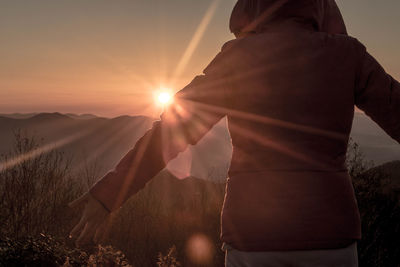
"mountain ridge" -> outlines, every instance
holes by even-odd
[[[13,135],[16,130],[21,130],[29,135],[44,139],[44,144],[50,144],[73,137],[70,142],[59,148],[75,159],[74,167],[82,164],[88,156],[89,162],[99,160],[102,168],[101,173],[114,167],[117,162],[133,147],[136,142],[152,125],[155,119],[144,116],[133,116],[125,115],[109,118],[83,115],[87,119],[55,112],[53,113],[40,113],[27,117],[33,114],[19,114],[24,119],[18,119],[0,116],[0,154],[6,154],[11,150],[13,142]],[[174,175],[180,178],[189,176],[200,177],[204,179],[221,180],[226,178],[231,155],[232,146],[229,133],[226,127],[227,122],[224,117],[196,146],[189,146],[187,150],[179,155],[169,166]],[[352,139],[359,144],[361,152],[365,155],[367,160],[372,160],[378,165],[400,159],[400,146],[364,114],[356,113],[351,134]]]

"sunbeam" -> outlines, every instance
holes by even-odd
[[[124,65],[123,66],[121,62],[118,62],[111,56],[99,50],[98,49],[98,54],[103,57],[104,60],[108,61],[109,65],[111,66],[119,72],[124,75],[128,78],[132,79],[134,83],[132,84],[138,83],[147,88],[153,88],[154,86],[155,85],[147,81],[138,75],[134,74],[129,68],[128,66]],[[145,93],[144,91],[142,94]]]
[[[281,120],[260,115],[246,112],[238,110],[231,109],[224,107],[219,107],[203,103],[187,100],[180,100],[190,102],[189,106],[190,105],[196,106],[204,110],[228,115],[235,117],[249,120],[265,124],[275,125],[280,127],[298,131],[300,132],[304,132],[320,136],[323,136],[339,140],[344,140],[348,137],[346,135],[341,133],[318,128],[286,121]]]
[[[258,143],[263,146],[268,147],[288,156],[319,167],[327,167],[323,163],[305,155],[301,153],[294,151],[288,147],[286,147],[282,144],[276,143],[270,140],[269,139],[243,127],[239,127],[233,124],[229,124],[229,128],[242,135]],[[198,111],[196,115],[196,120],[203,124],[203,126],[208,130],[210,123],[213,123],[213,119],[207,120],[210,115],[203,109]],[[265,121],[278,126],[286,127],[287,123],[283,123],[279,120],[268,119]],[[296,130],[300,130],[297,127]]]
[[[90,155],[87,156],[84,162],[80,163],[77,168],[79,170],[86,164],[91,164],[97,157],[102,156],[104,152],[108,151],[114,145],[125,135],[128,134],[129,130],[131,130],[130,124],[126,124],[122,127],[115,130],[119,130],[116,132],[111,132],[107,135],[104,136],[105,141],[101,143],[102,144],[95,149],[96,150],[90,151]],[[135,125],[135,128],[138,129],[143,130],[144,133],[146,129],[144,120],[139,124]],[[99,128],[95,130],[102,130],[100,126]]]
[[[91,131],[87,131],[79,133],[78,133],[49,144],[45,145],[21,155],[17,156],[13,158],[0,163],[0,172],[2,172],[24,162],[25,161],[33,159],[52,150],[62,147],[79,139],[88,134]]]
[[[176,68],[172,77],[172,82],[169,84],[174,84],[181,74],[186,67],[193,54],[197,48],[199,43],[208,27],[221,1],[222,0],[214,0],[210,5],[205,14],[202,20],[196,30],[190,42],[178,64]]]
[[[263,136],[245,128],[234,125],[230,125],[230,129],[235,129],[236,132],[254,141],[263,146],[268,147],[278,152],[286,155],[296,159],[322,169],[326,169],[327,165],[318,160],[317,160],[302,153],[299,153],[285,146],[280,143],[274,142]]]

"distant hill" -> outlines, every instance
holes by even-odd
[[[12,149],[15,131],[20,130],[30,136],[35,136],[38,141],[42,140],[43,144],[50,144],[55,145],[66,143],[59,148],[65,152],[67,157],[71,158],[75,167],[80,167],[87,162],[92,162],[97,161],[103,173],[114,165],[135,143],[151,125],[153,120],[149,118],[141,116],[135,117],[120,117],[112,119],[99,118],[85,119],[79,119],[58,113],[41,113],[25,119],[16,119],[0,117],[0,154],[6,154]]]
[[[78,168],[87,163],[96,162],[101,169],[101,174],[114,167],[119,160],[151,126],[154,119],[142,116],[122,116],[114,118],[103,118],[90,114],[79,115],[75,114],[45,113],[33,114],[9,114],[5,116],[0,116],[0,154],[6,154],[11,150],[13,142],[13,132],[19,129],[44,140],[45,144],[65,143],[61,148],[73,161],[74,166]],[[168,165],[168,169],[178,178],[184,178],[190,176],[217,181],[225,181],[232,151],[232,146],[227,128],[227,120],[223,119],[195,146],[191,146]],[[395,160],[400,160],[400,144],[393,140],[371,120],[365,115],[361,113],[355,113],[354,121],[351,136],[360,146],[367,159],[372,160],[378,165]]]
[[[17,119],[24,119],[32,117],[38,114],[39,113],[19,113],[5,114],[1,114],[0,112],[0,117],[3,117]]]
[[[14,132],[18,130],[30,136],[35,136],[38,141],[42,140],[43,144],[61,145],[60,149],[65,152],[66,156],[72,159],[72,164],[77,171],[87,165],[96,164],[99,169],[99,176],[114,167],[123,156],[133,147],[136,142],[151,126],[154,119],[143,116],[122,116],[110,119],[97,117],[93,115],[74,116],[70,114],[52,113],[42,113],[24,118],[0,117],[0,154],[6,154],[11,151],[14,141]],[[191,176],[217,181],[225,181],[232,151],[229,135],[226,126],[226,119],[219,123],[195,146],[189,146],[187,150],[169,163],[167,169],[178,178],[185,178]]]
[[[20,113],[2,114],[0,112],[0,117],[3,117],[15,119],[25,119],[33,117],[39,114],[40,113]],[[64,115],[71,117],[71,118],[82,119],[90,119],[97,118],[97,116],[92,114],[80,114],[68,113]]]
[[[91,114],[80,114],[66,113],[68,114],[64,114],[72,118],[79,119],[90,119],[99,118],[95,115]]]
[[[396,160],[400,160],[400,144],[394,140],[383,131],[379,126],[363,113],[355,113],[355,117],[353,123],[353,127],[351,132],[351,136],[355,142],[357,142],[360,146],[360,150],[363,152],[367,159],[372,160],[377,165]]]

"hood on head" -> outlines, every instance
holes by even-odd
[[[243,33],[255,33],[262,32],[267,28],[273,24],[277,24],[281,22],[285,22],[290,20],[308,27],[312,27],[315,31],[333,34],[347,34],[345,23],[335,0],[238,0],[232,12],[230,20],[230,30],[237,36]]]

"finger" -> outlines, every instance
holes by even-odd
[[[106,213],[101,215],[103,219],[100,221],[99,222],[99,226],[96,231],[94,238],[94,242],[97,243],[104,240],[107,237],[113,222],[114,217],[115,219],[115,214],[109,214],[106,210]]]
[[[89,195],[90,194],[86,193],[84,194],[80,197],[73,201],[68,204],[68,205],[70,208],[74,208],[80,205],[88,200],[89,196]]]
[[[80,231],[81,233],[81,231],[86,224],[87,222],[86,216],[84,215],[83,214],[80,220],[76,226],[71,230],[69,237],[72,238],[76,237],[77,236]]]
[[[80,246],[85,245],[93,241],[93,237],[96,231],[98,224],[94,224],[93,222],[90,222],[86,224],[83,230],[80,235],[76,241],[77,246]]]
[[[101,224],[100,225],[97,229],[94,235],[93,240],[96,244],[102,241],[105,236],[106,230],[106,229],[108,226],[108,222],[106,221]]]

